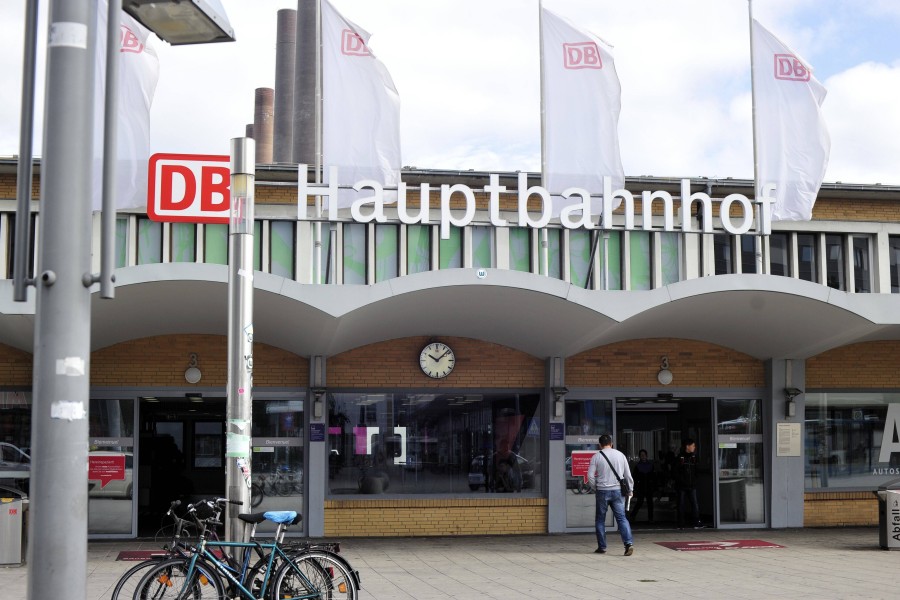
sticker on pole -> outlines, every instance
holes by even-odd
[[[659,545],[679,551],[731,550],[746,549],[775,548],[784,548],[784,546],[761,540],[724,540],[720,541],[687,541],[665,542],[655,542]]]
[[[179,222],[229,224],[230,194],[230,157],[225,155],[157,154],[149,158],[147,213],[151,220],[162,222]]]

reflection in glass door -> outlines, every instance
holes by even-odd
[[[591,489],[577,473],[579,463],[577,453],[592,453],[599,450],[598,441],[599,436],[613,431],[612,401],[608,399],[602,400],[589,399],[581,400],[567,398],[565,403],[566,449],[566,528],[594,528],[595,510],[595,496]],[[614,528],[614,521],[611,510],[607,512],[607,530]],[[576,452],[576,474],[572,474],[573,452]]]
[[[719,504],[719,525],[765,524],[765,506],[763,464],[764,458],[761,413],[761,401],[757,399],[717,399],[717,428]]]
[[[91,399],[90,405],[88,472],[88,534],[94,534],[130,536],[134,535],[134,511],[133,502],[135,497],[134,478],[134,399]]]

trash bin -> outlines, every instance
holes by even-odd
[[[20,565],[23,561],[23,521],[24,505],[27,500],[26,495],[20,490],[3,486],[0,486],[0,565]]]
[[[900,479],[896,479],[879,486],[877,493],[879,508],[879,538],[881,549],[892,550],[900,549]]]

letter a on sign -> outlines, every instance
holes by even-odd
[[[900,404],[890,404],[887,411],[879,458],[880,463],[889,463],[893,452],[900,452],[900,440],[898,440],[898,426],[900,426]]]

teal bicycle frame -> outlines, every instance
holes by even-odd
[[[241,593],[242,597],[251,600],[261,600],[265,597],[275,558],[280,557],[301,577],[310,590],[316,588],[277,543],[214,541],[209,541],[202,539],[198,545],[196,551],[191,558],[185,578],[185,587],[181,591],[179,597],[186,593],[192,579],[197,570],[196,566],[198,561],[202,557],[205,563],[212,567],[223,576]],[[261,588],[262,596],[258,598],[244,586],[244,580],[249,565],[250,551],[254,549],[258,551],[269,550],[266,571]],[[227,561],[219,558],[208,548],[242,548],[246,549],[240,572],[236,571]],[[323,597],[321,590],[307,595],[294,596],[289,600],[304,600]],[[240,579],[235,576],[240,574]]]

